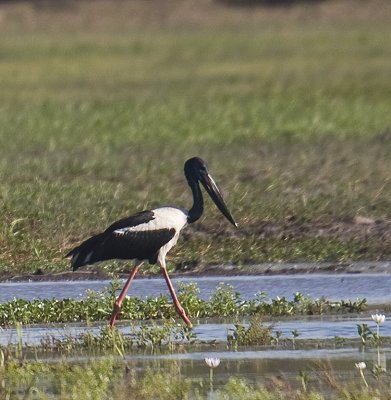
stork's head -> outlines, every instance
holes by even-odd
[[[232,224],[237,228],[237,224],[233,218],[226,205],[220,191],[209,172],[207,167],[205,163],[201,158],[197,157],[193,157],[185,162],[184,169],[185,175],[190,185],[194,183],[199,181],[205,189],[213,201],[221,212],[228,220]]]

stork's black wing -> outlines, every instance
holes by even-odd
[[[119,220],[115,222],[111,225],[105,230],[106,233],[115,231],[115,230],[133,227],[137,226],[144,223],[147,223],[155,218],[153,211],[147,210],[146,211],[142,211],[135,214],[129,217],[124,218]]]
[[[129,259],[148,260],[152,263],[156,263],[159,249],[171,240],[175,234],[175,229],[171,228],[172,229],[162,229],[146,231],[125,231],[120,233],[114,232],[107,234],[96,250],[95,255],[98,261],[112,259]]]
[[[148,260],[151,264],[156,263],[159,249],[171,240],[175,234],[175,228],[167,229],[149,230],[137,231],[127,230],[122,227],[123,232],[106,231],[88,239],[79,246],[73,249],[67,256],[72,256],[72,263],[73,271],[84,265],[91,264],[101,261],[112,259],[129,259]]]

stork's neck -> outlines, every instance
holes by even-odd
[[[198,181],[196,181],[192,180],[188,182],[193,194],[193,205],[189,211],[188,218],[187,217],[188,223],[191,223],[197,221],[201,216],[203,212],[203,198],[201,190]]]

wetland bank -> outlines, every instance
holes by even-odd
[[[387,295],[388,263],[391,258],[390,205],[391,140],[390,31],[391,4],[384,0],[330,0],[271,5],[262,1],[247,5],[208,0],[159,2],[98,0],[93,2],[62,1],[61,8],[42,1],[0,2],[0,216],[0,290],[11,289],[1,303],[0,397],[11,399],[229,398],[262,399],[389,399],[389,301]],[[183,161],[195,155],[206,159],[240,227],[237,232],[219,222],[216,211],[206,203],[204,220],[187,230],[172,252],[168,270],[179,279],[194,276],[217,279],[198,295],[189,286],[181,294],[197,324],[192,333],[176,323],[174,311],[164,292],[128,298],[118,330],[105,329],[114,294],[109,284],[61,297],[62,279],[107,278],[129,274],[130,265],[109,262],[71,275],[64,254],[77,243],[121,217],[162,204],[190,205],[182,172]],[[282,291],[286,275],[309,270],[325,272],[323,277],[336,292],[333,298],[298,293],[301,275],[287,277],[288,292]],[[243,294],[243,288],[218,290],[218,279],[235,273],[258,274],[260,270],[276,277]],[[25,286],[14,301],[12,288],[31,278],[38,293],[24,300]],[[43,296],[48,279],[58,279],[56,298]],[[371,314],[386,314],[379,337]],[[221,363],[211,372],[204,358],[219,358]],[[158,276],[154,266],[143,269],[145,276]],[[273,285],[273,294],[268,293],[267,283]],[[264,290],[269,298],[255,296]]]

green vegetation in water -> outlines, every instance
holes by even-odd
[[[260,293],[254,300],[245,300],[241,298],[240,293],[234,291],[231,285],[220,284],[209,300],[204,300],[199,297],[199,289],[195,283],[186,284],[180,283],[178,293],[178,297],[187,314],[190,318],[213,317],[230,317],[250,315],[279,316],[306,315],[320,315],[334,313],[359,313],[366,309],[366,300],[362,299],[354,302],[349,300],[331,301],[324,298],[313,300],[299,293],[295,294],[292,301],[280,296],[267,302],[265,293]],[[67,299],[60,300],[54,299],[40,299],[30,300],[16,299],[0,304],[0,324],[3,325],[60,322],[69,322],[84,321],[88,322],[106,320],[110,317],[119,285],[118,281],[114,281],[106,290],[100,293],[89,291],[83,300]],[[163,294],[158,297],[149,297],[144,300],[136,297],[126,297],[123,302],[121,310],[120,318],[126,320],[173,319],[177,316],[175,309],[170,299]]]
[[[334,372],[326,369],[312,372],[297,371],[297,380],[304,384],[298,385],[280,378],[271,378],[267,384],[258,384],[239,377],[231,377],[224,383],[216,384],[212,395],[207,377],[193,379],[183,376],[179,366],[173,365],[170,372],[161,372],[150,369],[141,373],[131,367],[125,361],[112,358],[106,358],[102,360],[92,359],[82,364],[71,363],[64,360],[60,362],[27,362],[15,359],[5,362],[0,359],[0,397],[6,399],[45,400],[54,399],[59,400],[84,398],[89,399],[111,399],[115,400],[134,399],[158,399],[162,400],[205,399],[213,395],[214,399],[229,400],[283,400],[289,397],[294,400],[322,400],[326,399],[357,400],[389,399],[391,393],[385,376],[370,379],[368,387],[364,387],[359,375],[355,378],[337,377]],[[218,369],[215,370],[215,380],[218,379]]]
[[[262,320],[262,318],[259,314],[251,317],[250,322],[248,327],[242,324],[235,324],[233,329],[230,330],[227,336],[227,340],[228,344],[234,347],[240,346],[257,345],[269,345],[273,343],[278,344],[279,335],[278,333],[275,339],[272,334],[272,324],[265,325]]]
[[[379,348],[381,344],[382,339],[380,333],[380,326],[384,323],[385,319],[385,314],[372,314],[372,319],[376,324],[376,329],[375,333],[366,323],[357,324],[357,331],[360,337],[362,345],[366,345],[368,342],[368,340],[371,340],[373,344]]]
[[[176,324],[171,321],[166,321],[163,325],[151,324],[152,325],[130,326],[130,333],[126,334],[122,333],[119,329],[107,326],[101,328],[99,333],[84,332],[77,336],[68,335],[65,333],[63,338],[57,338],[47,335],[42,338],[39,345],[27,345],[21,348],[25,352],[32,348],[45,353],[60,352],[64,354],[69,354],[86,350],[86,354],[97,351],[102,354],[113,353],[122,357],[128,351],[132,349],[166,349],[170,351],[174,349],[177,345],[192,344],[195,342],[195,334],[187,327]],[[9,345],[4,347],[6,354],[12,352],[15,346]]]

